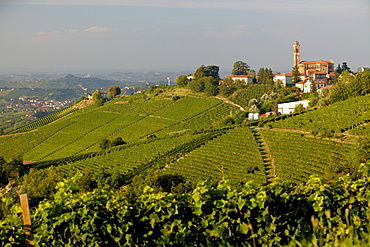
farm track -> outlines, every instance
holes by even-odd
[[[252,132],[254,138],[258,146],[258,149],[261,155],[265,169],[266,182],[267,181],[268,181],[272,182],[273,180],[276,176],[276,170],[275,163],[274,159],[273,159],[268,146],[262,135],[259,131],[258,129],[253,129]]]

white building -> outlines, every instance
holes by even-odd
[[[281,114],[289,114],[293,112],[295,107],[301,103],[306,110],[308,108],[309,100],[303,100],[305,101],[300,101],[290,102],[286,103],[278,104],[278,112]]]
[[[319,89],[327,86],[327,81],[316,81],[304,80],[306,81],[301,81],[295,84],[295,86],[299,88],[303,93],[310,93],[312,85],[313,83],[317,91]]]
[[[244,75],[228,75],[230,76],[226,76],[226,78],[230,78],[235,82],[237,80],[243,81],[246,85],[249,83],[253,83],[254,78],[252,76]]]
[[[274,75],[273,80],[275,82],[277,82],[279,80],[281,81],[284,87],[290,87],[295,86],[292,81],[293,76],[293,72],[288,72],[290,73],[282,73]],[[300,75],[300,79],[303,80],[304,80],[305,76],[304,75]]]

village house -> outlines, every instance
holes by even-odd
[[[295,107],[301,103],[306,110],[308,108],[309,100],[305,100],[303,101],[297,101],[293,102],[285,103],[278,104],[278,113],[283,114],[289,114],[293,112]]]
[[[295,84],[301,91],[301,92],[306,93],[310,93],[312,89],[313,85],[312,87],[313,84],[317,90],[319,89],[327,86],[327,82],[325,81],[317,81],[303,80],[305,81],[301,81]]]
[[[295,85],[292,80],[293,76],[293,72],[288,72],[290,73],[282,73],[274,75],[273,80],[275,82],[279,81],[280,80],[282,84],[282,86],[286,87],[290,87],[295,86]],[[305,77],[302,73],[302,75],[300,75],[300,79],[303,80],[305,79]]]
[[[231,78],[234,82],[238,80],[242,81],[246,85],[250,83],[253,83],[254,82],[254,78],[252,76],[244,75],[228,75],[230,76],[226,76],[226,78]]]

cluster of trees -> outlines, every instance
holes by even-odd
[[[94,105],[98,106],[102,106],[104,103],[106,99],[103,98],[102,93],[101,91],[97,90],[92,95],[92,99],[94,103]],[[117,96],[121,94],[121,90],[119,86],[112,85],[114,86],[109,87],[108,92],[108,97],[112,99],[117,97]]]
[[[176,82],[178,86],[184,87],[186,86],[195,92],[204,92],[206,95],[211,96],[220,95],[225,97],[229,96],[239,89],[245,88],[247,85],[244,81],[240,80],[234,80],[230,77],[228,77],[220,83],[219,71],[219,67],[215,65],[207,66],[201,65],[195,72],[192,79],[188,79],[187,75],[181,75],[176,78]],[[246,75],[252,77],[255,82],[256,78],[255,72],[248,64],[242,61],[236,61],[233,66],[231,73],[233,75]],[[269,85],[274,85],[272,70],[269,68],[260,68],[257,78],[259,83]]]
[[[112,147],[122,145],[127,143],[121,139],[123,138],[119,137],[118,137],[113,140],[110,140],[106,139],[106,138],[101,141],[99,146],[103,149],[107,149]]]
[[[349,68],[344,70],[339,74],[335,80],[335,86],[329,89],[329,88],[324,89],[320,95],[315,91],[314,91],[309,94],[303,94],[302,96],[310,99],[309,107],[317,106],[321,107],[326,106],[330,104],[348,99],[353,97],[362,96],[370,93],[370,71],[364,71],[363,73],[359,73],[355,75],[351,74]]]
[[[19,177],[25,174],[26,172],[23,165],[23,160],[19,158],[15,158],[7,162],[3,157],[0,157],[0,187],[2,188],[10,184],[16,183]]]
[[[344,70],[337,79],[335,87],[331,91],[328,96],[329,103],[333,103],[339,101],[358,96],[366,95],[366,94],[370,93],[370,71],[366,71],[362,73],[359,73],[355,75],[352,75],[349,70]]]

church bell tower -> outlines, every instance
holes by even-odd
[[[300,62],[300,46],[298,41],[295,41],[293,45],[293,56],[294,62],[293,66],[298,66],[298,65]]]

